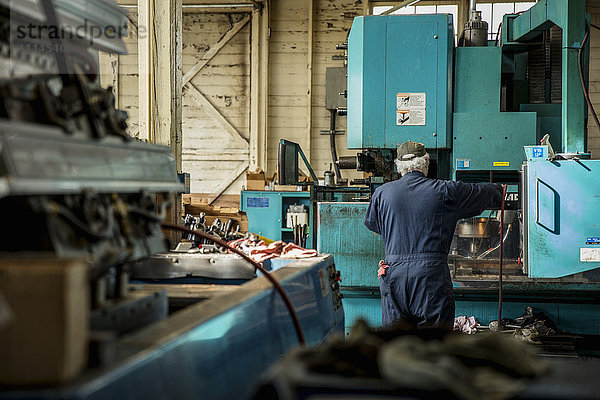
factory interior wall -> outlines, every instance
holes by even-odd
[[[592,28],[590,32],[590,46],[589,90],[590,98],[597,113],[600,112],[600,30]],[[588,151],[591,151],[593,158],[600,159],[600,132],[591,115],[588,115]],[[600,0],[587,0],[587,11],[591,16],[591,23],[600,26]]]
[[[266,165],[260,165],[270,176],[276,172],[278,141],[283,138],[299,143],[319,176],[329,169],[331,158],[329,137],[319,132],[329,129],[329,112],[325,107],[325,72],[327,67],[341,67],[343,62],[331,58],[344,52],[335,49],[336,44],[343,43],[355,17],[363,14],[366,2],[359,0],[270,0],[269,4],[268,73],[268,96],[266,136]],[[191,82],[213,106],[212,115],[199,105],[197,96],[190,95],[190,88],[184,88],[183,111],[183,171],[192,173],[192,192],[213,193],[220,183],[233,181],[223,193],[238,194],[245,182],[243,173],[249,152],[229,137],[223,130],[224,121],[215,119],[215,108],[241,137],[249,140],[251,118],[249,104],[250,87],[251,33],[252,26],[249,22],[216,54]],[[127,39],[129,54],[121,56],[101,55],[101,82],[115,87],[117,106],[129,113],[129,133],[136,137],[138,133],[138,81],[139,73],[137,53],[136,12],[130,12],[131,34]],[[184,9],[183,34],[183,74],[205,53],[245,14],[233,12],[210,13],[190,12]],[[590,61],[590,95],[596,109],[600,111],[600,31],[592,29]],[[590,116],[588,123],[588,148],[595,158],[600,158],[600,133]],[[594,23],[600,26],[600,0],[588,0],[588,10]],[[346,149],[346,135],[335,138],[339,157],[356,153]],[[338,117],[337,129],[346,131],[346,117]],[[358,172],[342,171],[345,178],[361,177]],[[312,36],[308,31],[312,25]]]
[[[343,67],[343,61],[332,60],[333,55],[343,55],[343,51],[336,50],[336,44],[344,43],[354,18],[362,14],[362,2],[353,0],[314,0],[312,11],[312,38],[308,31],[311,15],[310,0],[279,0],[271,2],[271,31],[269,61],[270,84],[269,89],[269,120],[267,158],[267,171],[272,172],[276,170],[278,141],[281,137],[299,143],[310,161],[318,176],[322,176],[324,171],[328,170],[332,161],[329,136],[319,134],[321,130],[329,130],[330,120],[330,113],[325,107],[325,76],[327,67]],[[339,156],[356,154],[346,149],[346,135],[335,138]],[[346,117],[338,117],[336,129],[346,130]],[[351,176],[349,171],[341,171],[345,177],[359,177],[356,172]],[[312,71],[312,83],[308,80]],[[312,41],[312,49],[307,47]]]

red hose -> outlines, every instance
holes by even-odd
[[[189,229],[186,227],[170,223],[162,223],[162,229],[174,230],[198,236],[209,240],[227,249],[240,256],[264,274],[264,275],[271,283],[277,292],[279,293],[287,308],[293,323],[299,343],[303,346],[305,343],[305,338],[300,323],[299,319],[289,297],[279,283],[261,264],[254,261],[240,251],[234,248],[227,243],[204,232]]]
[[[501,321],[502,319],[502,315],[503,277],[503,231],[504,219],[505,199],[506,195],[507,187],[506,185],[502,185],[503,189],[501,205],[500,230],[500,251],[499,274],[499,289],[498,312],[498,330],[501,331],[502,329],[502,325]]]

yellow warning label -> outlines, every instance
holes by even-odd
[[[507,167],[509,166],[509,162],[493,162],[493,166],[496,167]]]

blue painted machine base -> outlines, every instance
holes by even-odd
[[[513,319],[522,315],[527,307],[533,307],[536,312],[543,312],[557,324],[559,330],[565,331],[576,334],[591,335],[600,335],[600,285],[585,285],[547,284],[536,285],[528,284],[513,284],[506,285],[503,294],[503,310],[502,317]],[[497,319],[498,307],[498,298],[497,283],[487,282],[488,288],[476,288],[454,287],[454,295],[456,310],[455,315],[475,316],[482,325],[487,325],[492,321]],[[372,326],[378,327],[382,325],[380,293],[378,288],[366,289],[342,288],[343,300],[345,315],[345,328],[347,334],[357,319],[364,319]],[[484,286],[480,281],[478,286]],[[581,290],[574,290],[577,286]]]

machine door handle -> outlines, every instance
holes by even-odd
[[[550,186],[538,178],[536,181],[536,223],[545,229],[555,234],[559,234],[560,228],[559,218],[560,216],[560,206],[559,208],[560,197],[558,193]]]

